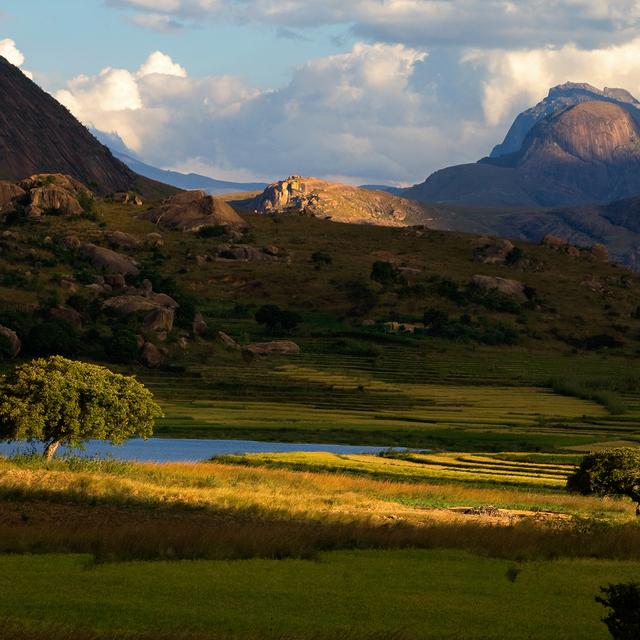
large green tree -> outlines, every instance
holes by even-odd
[[[131,436],[148,437],[152,435],[155,418],[162,416],[162,411],[147,388],[133,377],[116,374],[101,366],[66,359],[59,355],[18,365],[0,385],[0,440],[40,440],[45,444],[44,457],[51,459],[61,444],[73,447],[81,446],[87,439],[102,439],[118,445]]]
[[[602,450],[585,456],[578,469],[568,478],[567,487],[570,491],[580,493],[584,495],[594,494],[602,496],[625,496],[631,498],[636,504],[636,515],[640,516],[640,448],[621,447]]]

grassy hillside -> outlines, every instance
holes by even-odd
[[[141,274],[129,280],[135,286],[148,277],[157,292],[172,294],[181,304],[174,329],[160,346],[168,350],[162,366],[152,371],[135,364],[137,354],[121,346],[141,331],[139,317],[117,318],[102,310],[102,300],[120,293],[91,285],[101,274],[62,243],[69,235],[107,247],[106,231],[127,231],[143,241],[158,228],[137,218],[140,208],[99,202],[94,213],[79,219],[51,216],[6,225],[0,239],[0,323],[17,330],[24,343],[23,357],[57,350],[137,372],[155,391],[169,416],[158,427],[161,435],[347,442],[486,450],[577,447],[613,440],[637,441],[640,400],[640,381],[634,373],[640,347],[639,277],[586,251],[575,257],[546,247],[520,243],[510,264],[486,264],[478,259],[475,236],[415,228],[396,229],[342,224],[300,216],[247,216],[251,228],[238,242],[257,248],[275,245],[278,256],[269,260],[242,261],[216,258],[216,249],[226,238],[218,228],[199,235],[162,230],[163,246],[118,250],[138,260]],[[222,330],[241,343],[284,338],[295,340],[303,350],[300,355],[247,362],[240,352],[227,350],[214,336]],[[301,321],[293,333],[268,331],[254,320],[255,311],[266,303],[299,313]],[[479,274],[517,280],[525,285],[528,298],[520,301],[468,286],[472,277]],[[50,317],[54,305],[74,307],[82,314],[83,329],[73,330]],[[413,334],[397,332],[397,324],[421,323],[426,310],[439,324]],[[195,312],[201,311],[209,327],[208,335],[193,337],[190,326]],[[381,282],[370,278],[375,263],[388,263]],[[186,350],[178,344],[186,337]]]

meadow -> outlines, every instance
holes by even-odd
[[[148,464],[69,458],[46,463],[35,457],[0,460],[0,614],[7,640],[27,638],[156,638],[300,640],[348,639],[497,638],[607,638],[594,597],[601,584],[636,579],[640,568],[640,536],[631,501],[578,496],[566,493],[563,482],[579,458],[574,454],[427,454],[390,451],[380,456],[337,456],[314,454],[232,457],[196,464]]]

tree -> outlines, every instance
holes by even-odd
[[[152,435],[154,419],[163,415],[149,390],[133,377],[113,373],[104,367],[66,359],[60,356],[53,356],[46,359],[39,359],[17,366],[0,387],[0,440],[37,440],[45,443],[44,457],[49,461],[61,444],[77,448],[89,439],[109,440],[113,444],[120,444],[132,436],[148,437]]]
[[[255,318],[258,323],[263,325],[272,333],[281,330],[287,332],[293,331],[301,321],[300,316],[294,312],[282,309],[276,305],[268,304],[261,307],[255,314]]]
[[[599,588],[603,596],[596,596],[595,601],[610,609],[607,616],[602,619],[614,640],[637,640],[640,636],[640,583],[623,583],[621,584],[612,584]]]
[[[384,261],[375,261],[372,266],[372,270],[370,276],[371,279],[384,285],[388,285],[396,283],[401,280],[401,273],[392,263]]]
[[[580,493],[584,495],[594,494],[602,496],[626,496],[632,499],[636,504],[636,515],[640,516],[640,449],[628,447],[607,449],[585,456],[578,469],[568,478],[567,489],[572,492]]]

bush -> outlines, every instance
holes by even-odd
[[[640,636],[640,583],[622,583],[620,584],[612,584],[600,588],[601,596],[596,596],[595,600],[610,610],[607,616],[602,619],[614,640],[637,640]]]
[[[288,310],[284,310],[276,305],[271,304],[260,307],[255,314],[255,320],[266,328],[270,333],[291,332],[296,329],[298,325],[301,321],[301,317],[296,313]]]
[[[136,361],[140,351],[138,345],[136,333],[129,329],[118,329],[114,334],[112,338],[108,340],[106,352],[109,356],[110,360],[114,362],[129,363]]]
[[[332,264],[332,259],[329,253],[325,251],[318,251],[313,253],[311,257],[311,261],[318,267],[323,265],[327,266]]]
[[[423,319],[425,326],[425,332],[429,335],[446,339],[464,342],[473,341],[490,345],[514,345],[520,340],[520,334],[516,329],[500,322],[492,323],[488,318],[480,318],[475,321],[467,314],[463,314],[457,319],[452,319],[447,312],[437,309],[427,309],[424,314]]]
[[[203,238],[222,237],[226,235],[228,230],[226,226],[222,225],[211,225],[202,227],[198,230],[197,235],[199,238]]]
[[[23,343],[23,351],[28,354],[34,356],[62,355],[71,357],[76,355],[80,352],[81,343],[78,335],[70,328],[68,324],[60,320],[55,319],[51,319],[45,322],[33,325],[30,330]]]
[[[402,277],[400,272],[394,265],[389,262],[383,261],[377,261],[373,264],[370,276],[371,279],[381,284],[386,285],[394,284],[401,281]]]
[[[369,286],[364,282],[360,280],[346,282],[345,287],[348,300],[352,306],[349,312],[351,316],[363,316],[377,306],[378,300],[377,293]]]

